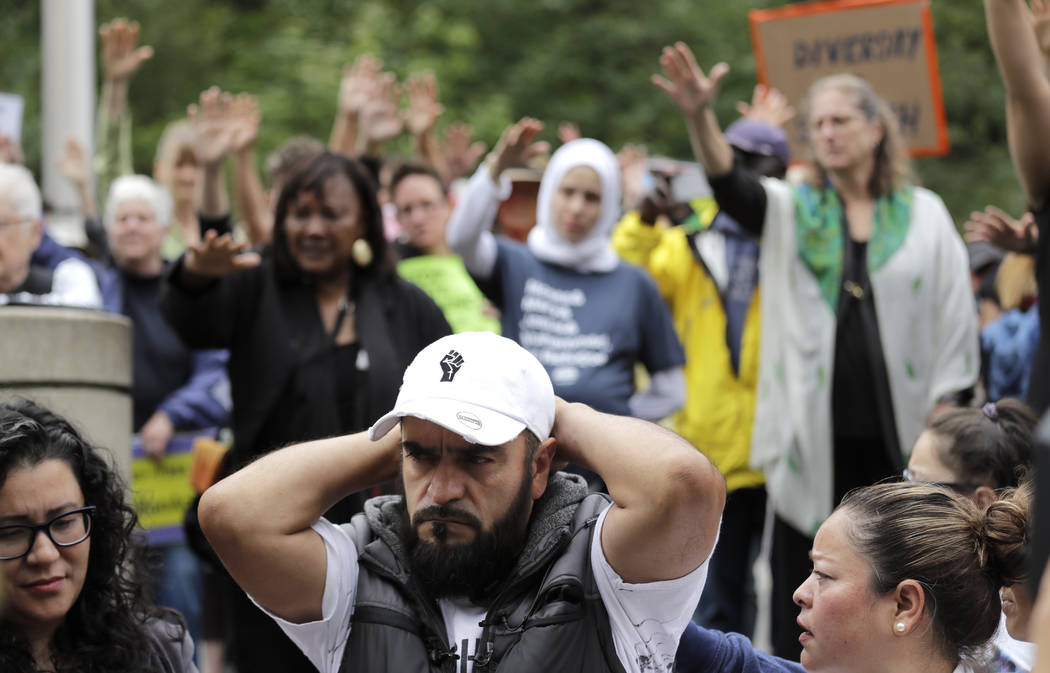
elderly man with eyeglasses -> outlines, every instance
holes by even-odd
[[[81,260],[74,258],[63,260],[53,270],[31,264],[32,253],[40,243],[43,234],[42,203],[40,192],[30,172],[22,166],[0,163],[0,304],[35,304],[93,308],[101,308],[101,297],[97,281],[89,266]]]

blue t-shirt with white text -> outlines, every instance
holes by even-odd
[[[650,373],[683,366],[685,358],[668,310],[654,282],[643,270],[622,262],[609,273],[585,274],[544,262],[535,257],[525,245],[500,237],[496,267],[492,278],[478,285],[501,311],[502,334],[518,342],[538,358],[550,375],[556,394],[567,400],[585,403],[601,411],[629,416],[628,400],[634,392],[634,364],[640,361]]]

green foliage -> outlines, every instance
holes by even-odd
[[[438,128],[457,120],[467,120],[490,146],[508,122],[527,114],[547,122],[544,138],[552,141],[561,120],[576,121],[584,134],[601,138],[616,149],[626,142],[645,142],[653,153],[691,156],[683,124],[673,105],[650,82],[662,46],[680,39],[691,45],[703,67],[724,59],[732,68],[717,106],[720,119],[732,120],[734,101],[748,98],[755,78],[747,11],[784,4],[769,0],[698,4],[695,0],[663,0],[640,5],[633,0],[432,0],[423,4],[408,0],[188,0],[160,5],[153,0],[95,0],[98,23],[123,15],[141,21],[143,43],[154,45],[156,54],[132,83],[135,166],[137,171],[150,171],[157,139],[167,123],[181,116],[200,91],[213,84],[235,92],[249,91],[259,98],[264,120],[258,150],[260,160],[289,135],[306,133],[326,140],[333,120],[341,66],[364,52],[374,53],[401,77],[426,68],[437,75],[446,112]],[[1006,152],[1002,89],[987,42],[981,3],[937,0],[933,10],[952,150],[948,157],[920,160],[917,167],[924,183],[941,194],[960,223],[970,210],[995,202],[1016,213],[1024,204]],[[40,121],[39,3],[33,0],[6,0],[0,38],[7,56],[0,65],[0,89],[23,93],[27,99],[24,141],[28,164],[38,169]],[[409,143],[401,141],[390,148],[393,153],[409,151]]]

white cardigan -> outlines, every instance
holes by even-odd
[[[767,199],[760,263],[762,332],[756,411],[751,450],[752,467],[765,471],[770,499],[776,513],[800,531],[811,536],[833,509],[833,487],[831,393],[837,317],[822,295],[816,278],[796,253],[795,206],[791,186],[780,180],[763,178]],[[899,442],[905,463],[939,396],[970,387],[977,379],[979,364],[976,314],[971,293],[966,249],[941,199],[931,191],[915,187],[909,229],[901,247],[870,276]]]

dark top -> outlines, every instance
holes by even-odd
[[[1036,271],[1037,289],[1039,298],[1038,307],[1040,326],[1040,332],[1035,356],[1032,363],[1029,383],[1026,401],[1039,416],[1043,415],[1050,407],[1050,200],[1039,210],[1033,211],[1039,234],[1036,256]]]
[[[193,365],[193,354],[181,341],[165,320],[158,307],[164,284],[164,276],[141,277],[125,272],[123,276],[124,290],[122,313],[132,320],[132,372],[133,428],[136,433],[159,407],[161,402],[173,391],[182,387],[191,376]]]
[[[405,369],[419,350],[451,330],[434,302],[414,285],[395,277],[384,280],[362,278],[352,290],[359,352],[354,358],[355,402],[342,408],[352,410],[352,419],[343,416],[338,392],[340,377],[334,345],[322,325],[314,288],[308,279],[278,280],[268,254],[261,265],[215,281],[197,293],[178,285],[181,258],[172,268],[162,306],[166,318],[187,345],[194,348],[227,348],[231,352],[228,368],[232,394],[235,445],[230,455],[234,469],[258,456],[283,445],[364,429],[393,406]]]
[[[675,669],[678,673],[805,673],[805,669],[798,663],[779,658],[756,649],[746,637],[738,634],[705,629],[691,622],[687,626],[680,640],[676,656]]]

